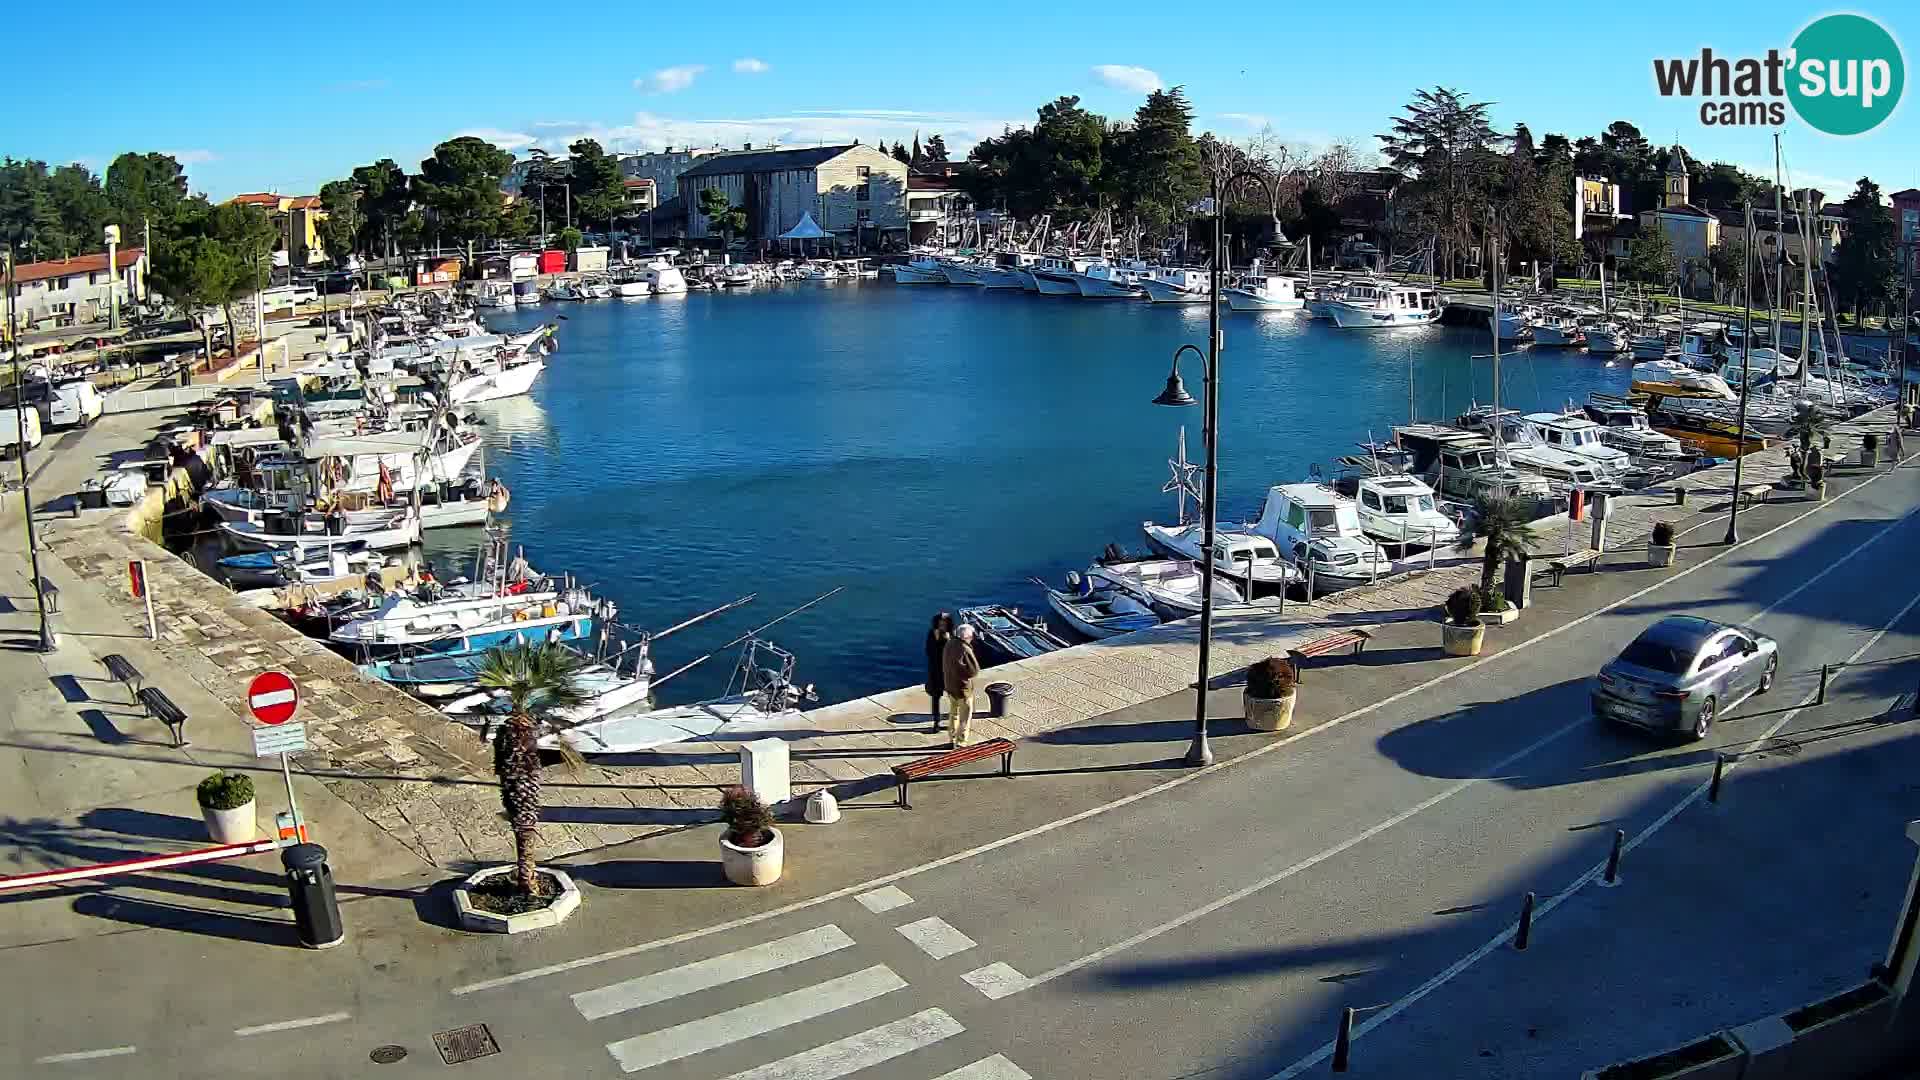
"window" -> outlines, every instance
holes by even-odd
[[[871,222],[871,211],[866,208],[859,208],[856,213],[856,221],[861,224],[865,224]]]
[[[856,187],[856,200],[860,202],[870,201],[871,195],[871,169],[867,166],[856,166],[856,175],[859,181]]]
[[[1361,503],[1370,509],[1377,510],[1382,509],[1380,497],[1371,490],[1361,490]],[[1389,502],[1399,498],[1404,508],[1404,499],[1400,497],[1390,497]]]
[[[856,176],[864,181],[870,178],[871,170],[869,166],[856,166]]]
[[[1698,670],[1704,671],[1737,657],[1742,654],[1741,639],[1736,635],[1730,635],[1714,643],[1711,643],[1703,650]]]
[[[1409,500],[1407,496],[1399,495],[1392,495],[1387,497],[1385,504],[1386,512],[1393,515],[1405,515],[1409,509]]]
[[[1290,526],[1296,529],[1304,527],[1307,520],[1306,512],[1300,505],[1288,503],[1287,521]]]
[[[1685,671],[1690,658],[1670,645],[1649,640],[1644,637],[1630,644],[1619,657],[1622,662],[1662,673],[1677,675]]]
[[[1310,531],[1315,534],[1339,532],[1336,514],[1333,509],[1313,509],[1309,514]]]

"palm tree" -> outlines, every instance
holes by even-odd
[[[1500,566],[1506,562],[1524,559],[1531,555],[1532,535],[1529,528],[1529,506],[1520,499],[1489,497],[1476,500],[1470,531],[1463,532],[1457,548],[1462,551],[1469,551],[1477,541],[1484,541],[1481,588],[1483,598],[1495,598],[1494,583]]]
[[[1800,452],[1795,469],[1796,475],[1804,476],[1806,462],[1810,460],[1816,438],[1824,443],[1830,429],[1829,419],[1810,402],[1796,402],[1794,415],[1785,433],[1798,441]]]
[[[581,704],[585,696],[577,681],[584,662],[580,655],[553,641],[533,645],[519,644],[493,648],[486,655],[476,680],[478,686],[503,692],[510,713],[494,739],[494,767],[500,786],[504,813],[513,829],[516,860],[515,884],[525,895],[536,895],[536,867],[533,847],[540,822],[541,763],[538,741],[551,713]]]

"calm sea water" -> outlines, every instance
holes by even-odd
[[[1190,456],[1199,458],[1199,410],[1153,406],[1177,345],[1205,343],[1206,309],[880,282],[790,285],[718,294],[542,306],[489,320],[509,330],[564,316],[551,365],[528,397],[483,406],[489,465],[512,488],[511,535],[541,570],[570,572],[622,606],[621,621],[658,629],[752,591],[757,602],[658,643],[655,663],[665,672],[838,585],[846,591],[771,630],[827,702],[922,682],[921,636],[933,611],[992,601],[1046,610],[1032,576],[1057,582],[1114,542],[1141,549],[1140,523],[1173,518],[1173,496],[1161,492],[1179,428],[1187,424]],[[1384,332],[1343,331],[1293,315],[1226,313],[1222,380],[1221,519],[1256,516],[1269,484],[1292,481],[1408,417],[1448,418],[1491,395],[1487,334],[1440,327]],[[1502,403],[1531,410],[1626,388],[1629,372],[1575,352],[1540,352],[1503,363]],[[661,689],[663,701],[697,700],[723,686],[735,660],[730,650]],[[477,530],[429,533],[435,560],[471,559]],[[1189,353],[1182,370],[1191,393],[1200,394],[1202,368]]]

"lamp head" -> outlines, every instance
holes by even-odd
[[[1153,401],[1155,405],[1184,407],[1197,404],[1196,400],[1186,391],[1176,365],[1169,375],[1164,390]]]

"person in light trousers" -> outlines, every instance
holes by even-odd
[[[944,672],[945,688],[950,699],[949,729],[952,749],[968,745],[973,706],[974,682],[982,669],[972,645],[976,631],[972,624],[962,624],[948,641],[944,653]]]

